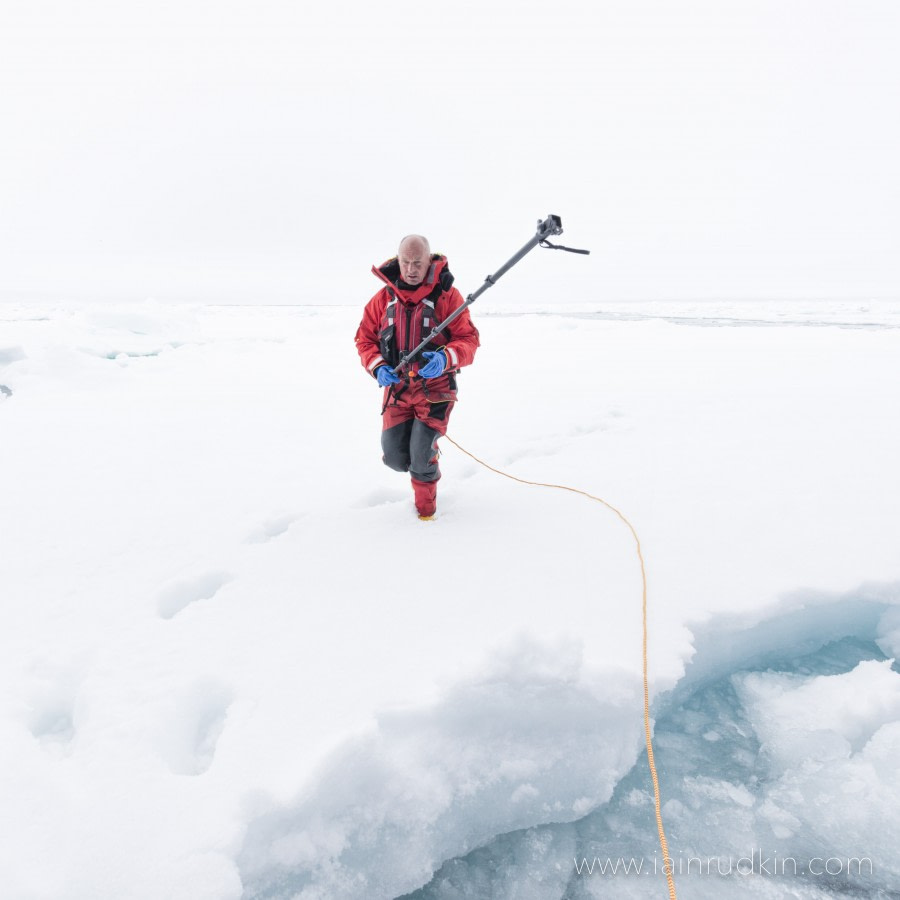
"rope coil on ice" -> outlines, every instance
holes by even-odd
[[[642,667],[644,702],[643,711],[647,757],[653,786],[656,821],[660,846],[663,854],[664,868],[671,900],[677,900],[672,868],[662,817],[658,775],[655,763],[652,743],[650,721],[647,636],[647,582],[645,565],[639,537],[633,525],[621,511],[603,499],[579,489],[563,485],[532,481],[515,476],[494,467],[485,462],[458,444],[448,435],[443,436],[459,450],[479,464],[497,474],[523,484],[558,489],[575,493],[600,503],[616,514],[627,527],[633,536],[640,565],[642,584]]]

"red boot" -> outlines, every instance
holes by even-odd
[[[436,511],[436,482],[421,482],[412,477],[411,481],[415,496],[415,504],[420,518],[429,518],[433,517]]]

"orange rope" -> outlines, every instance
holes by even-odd
[[[565,490],[585,497],[600,503],[617,515],[630,531],[634,539],[640,566],[642,582],[642,643],[644,710],[644,721],[647,757],[653,785],[656,821],[660,845],[663,854],[664,868],[671,900],[677,900],[671,861],[662,819],[659,783],[654,757],[651,735],[650,717],[647,638],[647,580],[644,560],[638,535],[632,524],[622,512],[603,499],[581,490],[563,485],[543,483],[520,478],[493,467],[463,448],[447,435],[443,435],[447,440],[463,453],[492,472],[523,484]]]

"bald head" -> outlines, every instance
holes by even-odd
[[[398,252],[401,252],[405,249],[420,249],[430,255],[430,246],[429,242],[425,236],[416,234],[410,234],[401,239]]]
[[[429,242],[424,236],[412,234],[405,237],[401,240],[398,252],[398,259],[402,280],[411,285],[418,285],[424,279],[431,261],[431,252]]]

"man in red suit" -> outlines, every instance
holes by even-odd
[[[397,255],[371,270],[384,284],[366,306],[355,339],[362,364],[384,389],[382,445],[384,463],[394,470],[410,473],[417,511],[421,519],[432,519],[436,510],[436,485],[440,477],[437,442],[446,432],[449,417],[457,398],[457,372],[473,361],[480,340],[467,309],[439,334],[399,373],[393,372],[404,355],[416,347],[426,335],[465,302],[453,283],[446,257],[432,253],[426,237],[411,234],[401,241]]]

